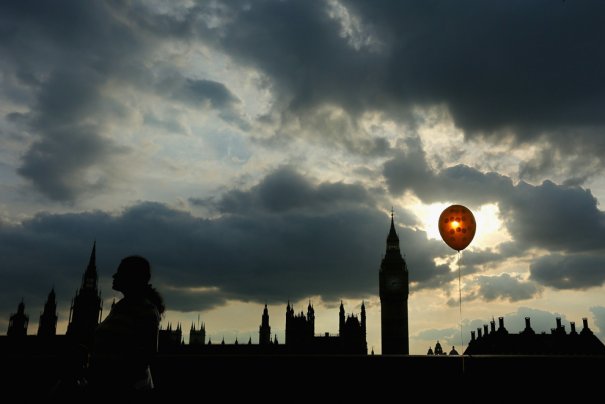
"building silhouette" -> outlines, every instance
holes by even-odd
[[[391,212],[391,224],[386,243],[386,253],[382,260],[379,272],[379,290],[381,305],[381,331],[382,353],[387,355],[392,354],[409,354],[408,319],[408,302],[409,288],[407,264],[401,254],[398,236],[395,229],[393,212]]]
[[[525,318],[525,329],[517,334],[509,333],[504,324],[504,318],[499,316],[499,325],[497,329],[494,319],[490,322],[489,331],[487,323],[476,332],[471,330],[471,340],[464,354],[469,355],[605,355],[605,346],[588,326],[588,319],[583,317],[583,327],[579,334],[576,330],[575,322],[570,322],[571,329],[568,334],[561,322],[561,318],[556,318],[556,328],[552,328],[550,334],[543,332],[539,334],[532,329],[529,316]]]
[[[163,329],[160,325],[158,336],[158,350],[161,352],[170,353],[179,352],[183,344],[183,340],[181,324],[179,322],[174,330],[171,323],[168,323],[167,328]]]
[[[55,292],[53,287],[50,292],[46,301],[43,312],[41,313],[40,318],[37,334],[40,337],[52,337],[56,335],[56,331],[58,316],[56,311],[57,307]]]
[[[286,310],[286,322],[285,343],[291,346],[302,346],[300,347],[308,346],[312,343],[314,336],[314,330],[315,318],[314,309],[310,301],[307,308],[307,315],[305,316],[303,312],[295,314],[293,306],[291,306],[289,301]]]
[[[353,314],[346,315],[342,301],[339,312],[339,333],[335,335],[329,333],[315,334],[314,309],[310,301],[307,310],[307,315],[303,311],[295,315],[294,306],[288,302],[286,310],[286,341],[281,345],[276,334],[271,339],[271,331],[269,311],[266,304],[263,310],[259,330],[259,344],[253,344],[251,336],[246,344],[240,344],[237,338],[234,343],[227,343],[223,337],[220,344],[213,344],[209,337],[206,344],[206,327],[203,322],[198,329],[193,323],[190,328],[188,345],[184,343],[182,329],[180,322],[175,328],[169,323],[166,329],[159,329],[159,353],[182,354],[227,355],[272,354],[338,354],[367,355],[365,302],[361,306],[361,313],[359,317]]]
[[[90,348],[93,342],[94,332],[101,319],[102,313],[102,301],[100,293],[98,289],[98,278],[96,266],[96,242],[94,242],[88,265],[86,270],[83,276],[80,288],[73,299],[70,310],[69,322],[66,335],[72,340],[77,343],[82,344]]]
[[[7,337],[15,339],[23,338],[27,335],[27,331],[29,320],[29,316],[25,312],[25,306],[23,300],[19,303],[17,312],[10,316],[8,328],[7,333]]]
[[[366,330],[366,319],[365,302],[362,302],[361,309],[360,318],[352,314],[345,317],[345,312],[343,303],[341,302],[339,313],[339,333],[340,337],[343,341],[343,343],[350,346],[352,350],[357,349],[367,355],[367,344],[366,339],[367,335]]]
[[[199,325],[199,329],[196,329],[196,326],[193,322],[190,329],[189,338],[189,344],[193,346],[203,346],[205,343],[206,330],[205,329],[205,323],[202,323]]]
[[[286,310],[286,339],[285,344],[289,353],[332,354],[330,353],[367,355],[365,302],[361,303],[361,313],[360,318],[353,314],[346,316],[342,301],[339,310],[339,331],[338,335],[331,335],[327,333],[315,335],[315,311],[310,301],[307,307],[307,312],[306,317],[302,311],[298,314],[295,314],[293,306],[288,302]]]
[[[445,351],[443,349],[439,341],[437,341],[435,345],[434,350],[430,346],[427,352],[427,356],[443,356],[447,355]],[[459,355],[454,346],[452,346],[452,350],[448,354],[452,356]]]
[[[267,345],[271,343],[271,328],[269,324],[269,317],[267,305],[265,304],[262,317],[261,324],[259,328],[259,345]],[[251,343],[251,339],[249,342]]]

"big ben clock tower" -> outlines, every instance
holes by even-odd
[[[391,211],[391,225],[386,244],[386,253],[381,263],[379,274],[379,291],[381,303],[381,320],[382,354],[398,354],[409,355],[408,329],[408,309],[407,305],[409,290],[407,265],[401,254],[399,246],[399,239],[394,226],[393,213]]]

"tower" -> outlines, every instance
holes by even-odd
[[[266,345],[270,344],[271,336],[271,329],[269,323],[269,316],[268,311],[266,303],[265,305],[262,317],[262,322],[259,328],[259,345]]]
[[[69,322],[67,331],[67,335],[76,342],[91,347],[95,330],[100,320],[101,314],[101,297],[97,287],[98,277],[96,267],[96,241],[93,246],[88,265],[82,279],[81,287],[76,293],[71,305]]]
[[[341,299],[341,303],[339,311],[339,335],[343,335],[344,328],[345,324],[345,313],[344,306],[342,301]]]
[[[27,330],[29,318],[25,313],[25,308],[23,299],[18,306],[18,311],[10,316],[8,328],[7,332],[7,336],[13,338],[19,338],[27,336]]]
[[[366,302],[362,301],[361,310],[361,326],[363,337],[364,342],[365,344],[367,334],[366,331],[366,318],[365,303]],[[367,351],[367,345],[366,347],[366,353]]]
[[[313,337],[315,328],[314,329],[315,318],[314,309],[310,301],[309,301],[307,313],[307,319],[309,331],[308,331],[311,338]]]
[[[205,323],[201,323],[199,327],[201,328],[197,329],[194,323],[192,323],[189,336],[189,345],[194,346],[203,346],[205,343],[205,336],[206,332],[205,327]]]
[[[339,312],[339,327],[340,353],[353,354],[360,354],[367,355],[366,326],[365,305],[362,301],[361,310],[361,314],[360,318],[353,314],[346,316],[342,300]]]
[[[58,317],[56,311],[57,306],[55,292],[53,288],[49,294],[42,313],[40,317],[39,325],[37,335],[40,337],[48,337],[56,335],[56,329]]]
[[[381,322],[382,354],[409,354],[408,325],[408,298],[409,290],[407,265],[401,254],[398,236],[395,229],[393,214],[391,211],[391,224],[386,244],[386,252],[381,264],[379,272],[379,290],[381,305]]]
[[[314,309],[310,302],[309,303],[306,318],[303,310],[299,314],[295,314],[293,305],[292,307],[288,301],[286,313],[286,320],[285,341],[286,345],[295,346],[310,346],[312,343],[314,335],[314,322],[315,320]]]

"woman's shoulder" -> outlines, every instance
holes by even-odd
[[[112,310],[112,315],[122,318],[129,318],[136,321],[149,322],[153,321],[154,322],[159,323],[161,319],[161,316],[156,306],[152,302],[145,298],[141,297],[131,297],[127,298],[124,298],[117,303]]]
[[[145,298],[140,300],[136,302],[136,310],[139,316],[147,320],[152,320],[159,323],[161,317],[159,312],[155,304],[154,304],[149,300]]]

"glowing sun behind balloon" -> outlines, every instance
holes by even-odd
[[[493,248],[503,243],[512,241],[512,237],[508,231],[504,223],[500,218],[500,210],[497,204],[485,204],[473,210],[476,222],[481,224],[476,230],[475,236],[471,244],[468,248],[480,249]],[[417,198],[406,202],[420,223],[419,229],[426,231],[427,238],[433,240],[441,240],[439,229],[435,224],[438,223],[439,217],[445,207],[449,206],[451,203],[447,204],[443,203],[423,204]]]
[[[467,247],[473,239],[476,231],[476,221],[472,212],[464,206],[460,205],[452,205],[443,210],[439,218],[438,225],[440,234],[445,243],[455,250],[460,251]]]

